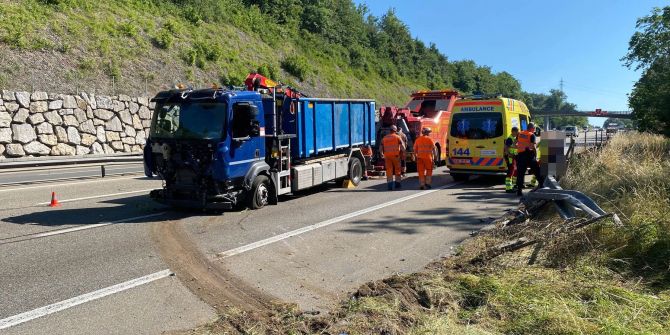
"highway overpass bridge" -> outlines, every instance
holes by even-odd
[[[567,116],[572,116],[595,117],[615,118],[626,119],[632,119],[632,111],[606,111],[599,109],[594,110],[596,111],[574,111],[570,112],[556,111],[538,111],[531,113],[535,117],[544,117],[544,123],[545,127],[549,128],[550,124],[550,117]]]

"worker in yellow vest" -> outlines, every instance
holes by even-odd
[[[420,188],[422,190],[432,188],[431,183],[434,158],[435,146],[434,141],[428,136],[431,132],[431,128],[422,128],[422,135],[415,140],[413,149],[416,159],[416,164],[419,178]]]
[[[401,188],[401,170],[400,157],[405,155],[405,144],[397,133],[398,129],[395,125],[391,125],[391,132],[382,139],[381,151],[384,157],[387,180],[387,186],[388,190],[399,189]],[[395,175],[395,181],[393,180]]]
[[[511,135],[505,140],[504,147],[504,154],[505,162],[508,168],[505,181],[505,190],[508,194],[514,192],[514,185],[516,184],[517,146],[517,137],[519,133],[519,129],[516,127],[512,127],[511,131]]]

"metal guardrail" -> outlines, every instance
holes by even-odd
[[[7,159],[0,162],[0,172],[4,169],[27,168],[63,165],[76,165],[102,163],[124,164],[125,163],[137,163],[142,162],[143,158],[142,155],[134,154],[123,154],[121,155],[95,155],[63,157],[50,157]]]
[[[608,214],[602,209],[590,198],[581,192],[572,190],[566,190],[562,189],[556,180],[551,176],[545,179],[544,187],[528,193],[526,196],[528,200],[541,200],[554,202],[553,203],[562,219],[569,220],[576,218],[578,209],[587,214],[594,219],[598,219],[604,216],[611,215],[617,225],[622,223],[616,214]]]

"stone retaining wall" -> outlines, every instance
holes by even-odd
[[[47,94],[46,92],[15,92],[3,90],[0,99],[0,159],[35,156],[61,156],[142,152],[149,130],[152,112],[154,106],[147,97],[131,97],[123,95],[110,97],[84,93],[77,95]]]

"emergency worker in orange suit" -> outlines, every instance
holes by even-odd
[[[544,178],[539,174],[541,173],[539,164],[537,160],[537,149],[536,145],[537,141],[535,133],[535,127],[533,123],[529,123],[526,131],[520,131],[517,136],[517,195],[522,197],[522,192],[524,185],[524,179],[527,169],[530,168],[531,173],[538,179],[540,187],[544,182]]]
[[[399,189],[401,188],[401,168],[400,159],[405,153],[405,145],[401,138],[397,133],[398,129],[394,124],[391,128],[391,132],[382,139],[381,151],[383,155],[385,163],[388,190]],[[395,181],[393,180],[395,175]]]
[[[422,135],[415,140],[413,149],[416,157],[416,162],[421,190],[427,189],[431,189],[431,183],[435,149],[435,145],[433,141],[429,136],[431,132],[431,128],[422,128]]]
[[[406,176],[406,169],[407,171],[406,163],[406,159],[405,155],[401,155],[400,159],[401,169],[401,176],[404,177]],[[397,133],[403,142],[404,147],[407,148],[408,144],[408,140],[407,137],[404,132],[400,129]]]

